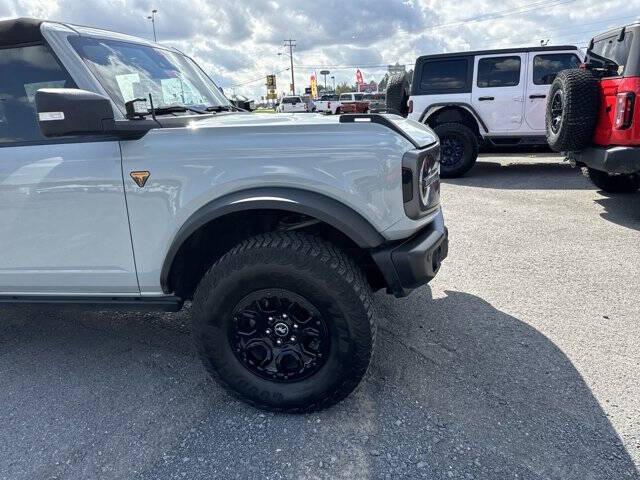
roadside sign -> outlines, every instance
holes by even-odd
[[[276,89],[276,76],[274,75],[267,75],[266,78],[266,85],[268,88],[268,89],[272,90]]]

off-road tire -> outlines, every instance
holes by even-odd
[[[606,172],[590,168],[587,168],[587,175],[593,183],[600,189],[609,193],[632,193],[638,191],[640,188],[640,173],[628,174],[610,174]]]
[[[372,292],[362,271],[347,254],[331,243],[315,236],[294,232],[273,232],[252,237],[235,246],[214,264],[204,276],[196,290],[193,301],[193,331],[196,344],[206,369],[223,387],[237,397],[257,407],[268,410],[301,413],[323,409],[342,400],[354,390],[367,371],[375,341],[376,329],[372,307]],[[235,354],[228,336],[234,308],[245,296],[263,289],[284,289],[306,298],[326,320],[330,337],[330,350],[322,367],[311,376],[292,383],[280,382],[262,378],[247,368]]]
[[[386,90],[386,108],[388,112],[400,115],[404,117],[408,116],[409,83],[405,74],[396,74],[389,78]]]
[[[550,147],[557,152],[581,150],[590,143],[597,122],[599,106],[598,79],[591,71],[584,69],[570,69],[559,72],[551,86],[547,102],[545,119],[547,140]],[[561,103],[561,113],[558,113],[558,98]]]
[[[475,165],[478,155],[479,147],[477,138],[473,131],[464,124],[451,122],[437,125],[433,129],[440,139],[441,153],[440,177],[445,178],[455,178],[463,176],[466,173]],[[443,157],[446,153],[445,149],[449,148],[447,139],[450,139],[462,145],[463,150],[461,160],[453,165],[442,163]]]

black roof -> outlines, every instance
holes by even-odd
[[[466,57],[480,55],[503,54],[515,53],[548,51],[567,50],[577,50],[577,47],[573,45],[562,45],[558,46],[548,46],[528,47],[501,49],[482,50],[437,54],[420,56],[416,62],[426,59],[453,57]]]
[[[0,47],[29,43],[41,42],[43,38],[40,28],[42,20],[27,18],[20,18],[0,21]]]
[[[640,19],[630,24],[620,26],[595,35],[593,37],[594,40],[598,40],[609,37],[613,35],[619,34],[623,27],[627,30],[636,29],[640,26]]]

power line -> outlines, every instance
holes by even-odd
[[[266,74],[262,76],[261,77],[239,83],[233,84],[228,86],[227,88],[233,88],[246,85],[260,81],[265,81],[266,77]],[[289,70],[289,68],[288,68],[277,71],[269,74],[276,74],[276,75]]]

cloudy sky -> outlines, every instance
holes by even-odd
[[[158,41],[177,47],[194,57],[226,92],[234,91],[256,98],[264,94],[264,75],[276,72],[280,92],[286,88],[290,80],[289,59],[284,54],[283,39],[294,38],[297,45],[294,51],[296,88],[308,85],[310,75],[325,68],[331,71],[337,83],[344,81],[354,83],[357,66],[363,71],[365,81],[380,80],[387,64],[397,62],[411,66],[418,55],[485,48],[539,45],[540,40],[549,40],[549,44],[573,44],[584,47],[592,35],[609,27],[630,22],[640,17],[640,0],[460,0],[454,1],[430,0],[153,0],[0,0],[0,19],[23,16],[51,19],[105,28],[149,38],[153,36],[150,22],[147,18],[153,8],[157,9],[156,25]]]

